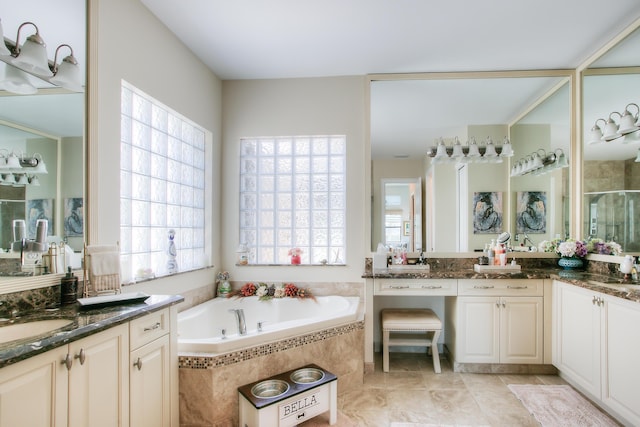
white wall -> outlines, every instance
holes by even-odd
[[[212,259],[214,264],[220,264],[220,215],[220,178],[219,174],[221,145],[221,81],[137,0],[89,0],[90,26],[91,35],[90,44],[89,133],[88,137],[90,182],[87,200],[89,233],[87,237],[89,244],[114,244],[119,237],[119,187],[120,93],[121,78],[125,80],[207,129],[213,133],[213,153],[209,160],[214,172],[214,187],[209,195],[213,203],[213,250]],[[213,283],[213,270],[202,270],[134,286],[130,290],[147,289],[155,293],[175,293]]]
[[[364,255],[368,252],[367,243],[369,238],[364,219],[370,201],[365,193],[365,163],[370,161],[365,155],[364,119],[365,115],[365,77],[352,77],[264,80],[223,81],[223,160],[222,164],[223,194],[221,267],[230,272],[232,280],[295,281],[360,281],[364,268]],[[347,254],[342,256],[347,266],[325,266],[235,267],[236,249],[239,243],[239,224],[238,220],[239,200],[239,141],[241,137],[296,135],[308,135],[313,134],[345,134],[347,141]]]

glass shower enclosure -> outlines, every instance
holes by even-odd
[[[606,241],[614,241],[620,244],[625,252],[640,252],[640,223],[638,216],[640,205],[640,190],[624,190],[620,191],[592,192],[584,194],[585,210],[588,214],[588,221],[584,235],[590,238],[600,238]]]

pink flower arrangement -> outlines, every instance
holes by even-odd
[[[276,285],[274,284],[268,285],[265,283],[258,283],[257,285],[251,282],[249,282],[244,284],[240,290],[231,293],[227,296],[244,297],[257,296],[261,300],[268,300],[274,298],[282,298],[286,297],[299,298],[310,298],[315,300],[315,298],[309,290],[297,287],[294,283],[288,283]]]
[[[303,252],[301,248],[295,247],[297,248],[293,248],[288,251],[288,255],[291,256],[298,256],[302,255]]]

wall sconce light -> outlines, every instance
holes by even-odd
[[[15,44],[9,40],[5,40],[3,29],[0,22],[0,37],[5,42],[0,44],[0,60],[17,68],[22,71],[36,76],[56,86],[62,87],[74,92],[82,92],[83,90],[80,74],[80,69],[71,47],[67,44],[62,44],[56,48],[53,62],[50,63],[47,56],[46,45],[39,33],[38,27],[32,22],[25,22],[18,27]],[[19,94],[27,94],[27,90],[38,90],[28,88],[22,79],[15,76],[20,73],[14,73],[2,82],[2,86],[7,90]],[[29,35],[21,48],[19,44],[21,29],[27,25],[32,25],[35,29],[35,34]],[[71,52],[58,63],[58,53],[64,46]],[[7,67],[7,74],[8,70],[12,67]]]
[[[473,136],[470,138],[466,145],[462,145],[456,135],[453,145],[447,146],[442,137],[437,140],[437,143],[429,148],[427,152],[427,156],[431,157],[434,164],[447,162],[456,163],[501,163],[505,157],[511,157],[514,153],[509,139],[505,137],[501,145],[496,145],[489,136],[482,144],[478,144]]]
[[[538,175],[543,175],[554,170],[567,167],[569,166],[568,161],[562,149],[559,148],[548,154],[541,148],[525,157],[520,159],[512,166],[510,176],[513,177],[529,174]]]
[[[601,118],[597,119],[589,134],[588,144],[596,144],[602,142],[609,142],[624,137],[623,143],[635,142],[640,140],[640,135],[638,135],[640,128],[640,123],[639,119],[640,111],[640,107],[634,103],[630,103],[625,107],[623,115],[615,111],[610,114],[607,121]],[[619,123],[616,123],[613,119],[614,114],[619,117]],[[636,110],[635,115],[628,109],[633,106]],[[604,122],[604,127],[600,127],[597,123]]]
[[[40,186],[40,184],[36,174],[47,174],[48,170],[41,154],[37,153],[30,157],[26,157],[22,153],[15,151],[10,152],[5,148],[0,151],[0,184],[5,185],[11,185],[17,187],[28,185]]]

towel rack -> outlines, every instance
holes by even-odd
[[[84,281],[83,292],[83,297],[111,293],[116,294],[121,292],[120,268],[119,257],[119,243],[113,245],[84,245],[84,253],[83,257],[84,261],[83,276]],[[96,265],[92,264],[92,258],[97,258],[102,256],[103,260],[111,261],[108,268],[102,268],[100,274],[96,274]]]

